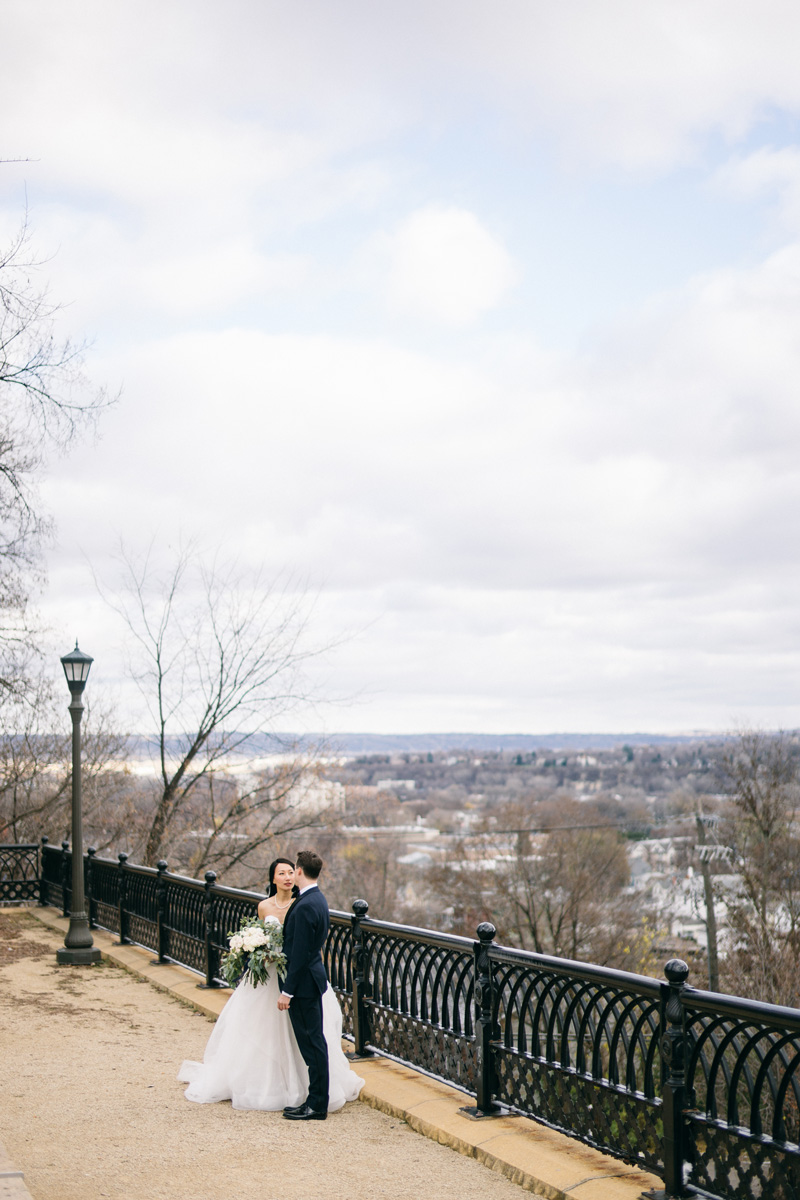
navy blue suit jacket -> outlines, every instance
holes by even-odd
[[[321,994],[326,990],[328,981],[321,953],[327,939],[329,927],[329,911],[327,900],[317,886],[306,891],[294,901],[286,916],[283,935],[283,948],[287,958],[287,973],[281,988],[289,996],[310,997]]]

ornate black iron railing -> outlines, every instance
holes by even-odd
[[[486,948],[493,971],[494,1017],[496,1024],[490,1050],[494,1077],[493,1098],[517,1112],[537,1114],[538,1118],[607,1152],[660,1173],[664,1167],[658,1071],[660,1066],[661,984],[647,977],[490,945]]]
[[[480,925],[476,941],[372,919],[365,901],[355,902],[352,915],[333,911],[326,955],[329,977],[343,1005],[345,1035],[352,1039],[357,1054],[384,1054],[449,1082],[476,1098],[470,1112],[479,1117],[505,1110],[524,1114],[663,1177],[666,1196],[702,1195],[728,1200],[800,1200],[800,1011],[697,990],[687,985],[688,967],[677,959],[666,964],[666,981],[502,947],[495,943],[493,925]],[[153,950],[161,960],[181,963],[204,977],[204,986],[220,986],[219,963],[228,932],[255,910],[261,895],[220,886],[210,871],[203,882],[169,873],[165,861],[152,868],[99,858],[90,850],[85,859],[85,884],[90,923]],[[31,876],[37,861],[36,846],[0,847],[0,898],[58,905],[69,912],[71,867],[68,844],[52,848],[43,840],[38,884]]]
[[[35,844],[0,844],[0,904],[16,904],[36,900],[39,895],[39,845]]]
[[[682,1004],[686,1034],[687,1143],[691,1167],[690,1180],[704,1191],[727,1196],[771,1196],[795,1200],[800,1194],[800,1011],[686,988]]]
[[[363,980],[359,999],[365,1031],[364,1046],[414,1066],[470,1092],[476,1091],[477,1066],[474,1049],[474,943],[468,939],[366,918],[365,902],[357,919],[362,942]]]
[[[253,915],[263,895],[217,885],[215,872],[207,871],[204,882],[168,872],[166,862],[162,860],[156,869],[130,864],[126,853],[119,853],[116,861],[100,858],[91,847],[84,859],[84,885],[90,927],[103,928],[118,935],[120,942],[137,944],[154,951],[160,960],[178,963],[204,976],[206,987],[225,986],[219,973],[221,955],[227,947],[227,934],[238,928],[244,917]],[[46,844],[42,846],[41,903],[55,905],[68,914],[70,901],[71,855],[66,842],[58,850]]]

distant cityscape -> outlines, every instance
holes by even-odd
[[[544,750],[576,750],[613,749],[626,745],[643,746],[683,745],[704,740],[725,740],[726,735],[700,731],[676,734],[655,734],[644,732],[622,733],[577,733],[557,732],[545,734],[511,733],[507,734],[454,732],[405,734],[356,732],[310,733],[283,732],[269,733],[253,733],[247,737],[246,746],[248,754],[257,756],[282,753],[289,749],[326,747],[330,752],[345,755],[374,754],[395,754],[463,750],[502,752],[526,752]],[[132,755],[144,754],[153,742],[146,734],[132,734],[127,738]]]

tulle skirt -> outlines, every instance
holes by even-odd
[[[237,987],[227,1002],[214,1027],[206,1047],[202,1063],[185,1059],[178,1073],[178,1079],[189,1084],[185,1092],[186,1099],[199,1103],[212,1103],[229,1099],[239,1109],[277,1110],[304,1103],[308,1093],[308,1073],[295,1039],[288,1012],[277,1009],[279,987],[274,973],[265,984],[254,987],[245,978]],[[323,997],[323,1026],[329,1054],[330,1084],[328,1112],[333,1112],[357,1097],[365,1082],[353,1072],[341,1048],[342,1014],[336,995],[329,986]]]

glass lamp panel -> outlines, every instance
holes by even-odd
[[[88,678],[90,668],[93,661],[92,657],[81,652],[76,642],[75,650],[70,654],[63,656],[61,660],[68,684],[84,684]]]

